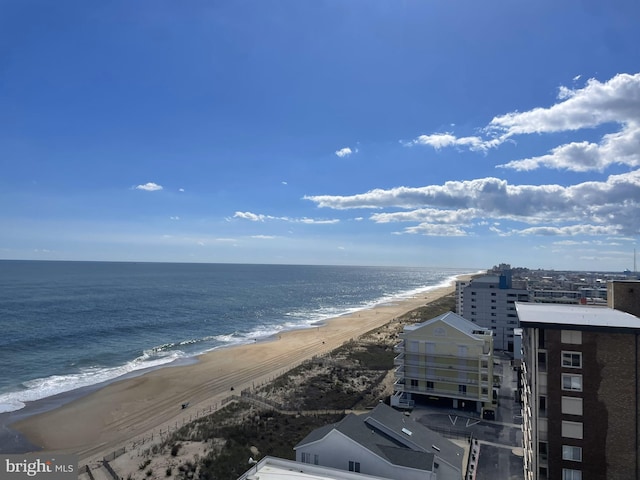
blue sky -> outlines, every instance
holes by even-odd
[[[484,268],[502,262],[533,268],[616,270],[631,269],[640,226],[640,5],[635,1],[441,1],[363,0],[319,1],[116,1],[112,2],[0,0],[0,258],[21,259],[402,265]]]

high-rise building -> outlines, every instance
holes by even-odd
[[[523,334],[522,345],[523,354],[522,369],[523,438],[525,479],[578,480],[600,479],[623,480],[640,478],[640,320],[631,314],[606,307],[551,304],[517,303],[516,307]]]
[[[505,270],[500,273],[477,277],[467,282],[458,282],[456,285],[457,313],[466,319],[482,327],[492,329],[494,336],[494,346],[495,350],[513,351],[514,337],[513,329],[518,327],[518,319],[515,307],[515,302],[526,302],[530,298],[527,288],[513,288],[510,270]]]

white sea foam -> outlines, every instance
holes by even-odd
[[[107,368],[95,367],[84,368],[75,373],[60,375],[54,375],[44,378],[39,378],[24,382],[21,390],[0,394],[0,414],[25,408],[25,402],[34,401],[112,380],[122,376],[139,370],[161,366],[172,362],[185,356],[182,351],[174,351],[158,355],[145,351],[141,356],[121,366]]]

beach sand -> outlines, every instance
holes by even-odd
[[[454,284],[423,293],[415,297],[329,320],[317,327],[286,332],[268,341],[259,341],[251,344],[218,349],[200,356],[195,364],[157,369],[138,377],[118,381],[54,410],[29,417],[12,424],[11,428],[21,433],[31,442],[50,452],[79,454],[81,465],[92,462],[122,447],[130,448],[155,433],[157,439],[161,431],[181,425],[197,413],[217,408],[225,398],[246,388],[263,384],[312,357],[326,353],[355,338],[429,302],[453,292],[455,288]],[[183,410],[180,405],[189,401],[189,407]]]

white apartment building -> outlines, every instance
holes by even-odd
[[[493,347],[497,350],[514,352],[514,328],[518,327],[518,318],[515,307],[515,302],[526,302],[530,299],[527,288],[512,288],[511,274],[509,270],[499,274],[477,277],[468,282],[456,282],[457,313],[466,319],[482,327],[492,330],[494,335]]]

